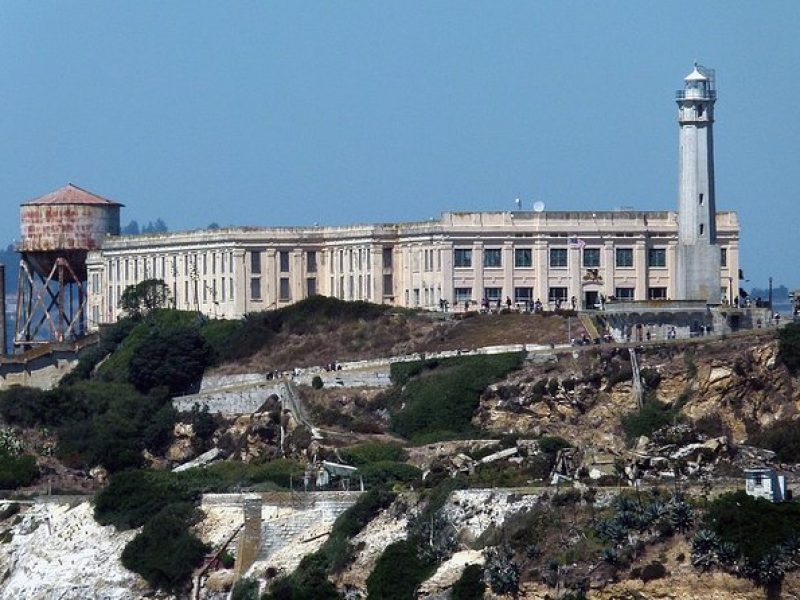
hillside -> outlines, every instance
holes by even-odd
[[[577,326],[560,315],[476,315],[466,318],[392,310],[372,305],[323,300],[234,322],[208,321],[186,313],[159,311],[105,331],[100,346],[53,392],[19,389],[0,394],[0,416],[3,420],[0,479],[19,493],[35,494],[47,485],[66,491],[97,491],[93,525],[87,510],[0,508],[0,576],[39,597],[81,598],[70,571],[25,588],[25,562],[46,574],[48,561],[63,562],[68,552],[90,552],[92,535],[118,562],[107,590],[96,565],[82,571],[81,587],[121,598],[120,586],[167,591],[185,598],[192,571],[236,529],[242,510],[218,510],[200,501],[209,492],[258,491],[266,503],[276,490],[294,490],[326,461],[354,466],[368,491],[335,522],[317,523],[288,546],[256,563],[234,597],[259,598],[251,589],[260,585],[268,598],[351,598],[484,597],[546,598],[730,598],[795,597],[800,547],[789,534],[800,529],[800,503],[772,504],[729,493],[742,488],[744,467],[779,465],[792,487],[800,452],[800,326],[689,341],[654,342],[633,348],[643,393],[637,398],[632,382],[636,375],[630,347],[616,344],[551,348]],[[421,352],[423,358],[328,374],[312,387],[310,374],[276,383],[264,379],[263,371]],[[234,416],[201,409],[176,412],[170,398],[197,391],[204,371],[200,403],[254,395],[255,407]],[[62,513],[73,520],[51,551],[34,550],[35,532]],[[232,571],[222,567],[204,579],[203,598],[220,599],[231,586]],[[264,506],[264,527],[299,526],[308,516]],[[537,351],[488,355],[473,348],[525,343],[539,346]],[[212,451],[211,465],[176,473],[169,470]],[[363,386],[381,373],[391,377],[382,387]],[[280,399],[278,385],[290,387],[294,400]]]

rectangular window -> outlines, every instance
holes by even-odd
[[[251,259],[251,274],[261,274],[261,252],[257,251],[254,251],[250,253]]]
[[[217,255],[215,251],[214,253],[211,254],[211,272],[212,274],[216,274],[216,259]],[[162,270],[163,268],[163,257],[162,259]]]
[[[93,274],[92,277],[92,292],[95,294],[99,294],[100,290],[99,281],[99,274]]]
[[[129,280],[129,263],[128,259],[125,259],[124,264],[124,278],[127,283]]]
[[[551,248],[549,252],[549,266],[552,268],[566,268],[568,265],[568,253],[566,248]]]
[[[648,250],[648,267],[666,267],[666,249],[662,248],[652,248]]]
[[[226,270],[226,255],[224,252],[221,256],[220,263],[220,270],[221,274],[225,274]]]
[[[383,274],[383,296],[393,296],[393,274]]]
[[[413,296],[414,306],[419,306],[420,304],[420,291],[418,288],[414,288],[416,289],[413,289]]]
[[[567,287],[550,287],[549,290],[548,297],[550,302],[554,302],[558,301],[562,302],[566,302],[567,298]]]
[[[203,275],[207,275],[208,269],[208,257],[207,253],[204,253],[202,259],[202,273]],[[155,263],[154,266],[153,270],[155,271]]]
[[[666,300],[667,298],[666,287],[649,287],[648,290],[648,300]]]
[[[484,289],[484,298],[495,304],[502,298],[502,288],[496,287],[488,287]]]
[[[284,273],[289,272],[289,251],[279,251],[279,264],[280,272]]]
[[[225,279],[223,278],[219,281],[221,281],[220,288],[221,297],[221,301],[224,302],[226,301],[226,292]],[[224,261],[221,263],[224,264]]]
[[[454,301],[457,303],[461,303],[472,300],[472,287],[458,287],[454,289]]]
[[[454,249],[454,268],[472,268],[472,249]]]
[[[234,282],[233,277],[229,277],[229,297],[230,301],[234,301]]]
[[[92,307],[92,319],[94,324],[100,323],[99,322],[99,306],[96,305]]]
[[[518,248],[514,250],[514,266],[517,268],[528,268],[532,267],[532,248]]]
[[[280,278],[279,285],[279,301],[287,301],[291,300],[290,282],[288,278]]]
[[[484,249],[484,268],[498,268],[502,266],[502,253],[501,249]]]
[[[591,267],[600,267],[600,248],[583,248],[583,266],[588,268]]]
[[[188,281],[184,281],[184,301],[186,306],[188,307],[189,305],[189,283]]]
[[[383,264],[383,268],[392,268],[393,256],[393,252],[392,248],[383,248],[382,252]]]
[[[203,285],[202,296],[202,300],[204,304],[208,302],[208,286],[205,280],[204,279],[202,283]]]
[[[616,267],[621,268],[633,267],[633,248],[617,248],[615,251],[615,263]]]
[[[250,294],[252,300],[261,301],[261,282],[260,278],[251,278],[250,283]]]
[[[306,278],[306,293],[307,297],[315,296],[317,293],[317,283],[316,278]]]
[[[633,301],[635,288],[629,287],[616,287],[615,290],[615,299],[622,301]]]
[[[727,267],[727,249],[725,248],[721,248],[720,251],[720,255],[721,267]]]
[[[529,287],[514,287],[514,302],[531,302],[533,299],[533,288]]]
[[[317,258],[316,251],[308,251],[306,254],[306,268],[308,273],[317,273]]]

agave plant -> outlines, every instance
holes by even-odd
[[[603,561],[611,565],[617,565],[620,559],[619,552],[614,548],[605,548],[602,553],[602,557]]]
[[[782,557],[780,551],[774,550],[765,555],[758,564],[757,571],[757,578],[762,584],[767,585],[776,583],[783,579],[786,573],[786,566]]]
[[[620,543],[626,539],[627,533],[627,529],[625,528],[615,519],[608,519],[598,522],[595,528],[597,534],[600,539],[614,543]]]
[[[693,508],[688,502],[681,500],[673,501],[670,508],[670,522],[675,529],[680,532],[686,532],[692,525],[694,521]]]
[[[717,551],[720,539],[715,532],[705,529],[701,529],[692,537],[692,564],[697,568],[703,570],[707,570],[719,563]]]
[[[717,557],[720,565],[726,567],[730,567],[734,566],[738,558],[739,554],[737,546],[734,543],[725,541],[727,542],[721,542],[717,547]]]

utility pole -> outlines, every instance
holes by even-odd
[[[7,337],[6,312],[5,289],[5,265],[0,262],[0,356],[7,354],[7,345],[6,341]]]
[[[768,291],[768,306],[770,310],[772,310],[773,302],[773,278],[770,276],[768,280],[769,284]]]

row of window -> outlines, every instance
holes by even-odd
[[[474,302],[478,301],[473,296],[473,287],[458,287],[453,290],[455,303]],[[549,287],[548,292],[548,302],[566,302],[568,295],[568,287]],[[533,287],[515,287],[513,302],[533,302]],[[503,301],[502,287],[486,287],[483,291],[483,299],[487,300],[492,304]],[[633,301],[635,296],[635,287],[616,287],[615,292],[615,299],[625,301]],[[647,294],[649,300],[667,300],[667,287],[649,287]]]
[[[251,265],[250,266],[251,274],[261,274],[262,270],[262,259],[260,251],[252,251],[250,254]],[[290,272],[290,251],[278,251],[278,260],[279,272],[284,273]],[[317,270],[317,260],[316,251],[305,251],[306,261],[306,272],[314,274]]]
[[[566,268],[568,264],[568,248],[549,248],[549,268]],[[533,266],[533,250],[529,248],[515,248],[514,253],[514,268],[529,268]],[[488,268],[502,268],[502,250],[498,248],[483,249],[483,267]],[[453,262],[455,268],[471,268],[473,264],[473,250],[468,248],[462,249],[456,248],[454,252],[454,258]],[[634,261],[633,248],[615,248],[615,266],[620,268],[633,267]],[[601,266],[601,248],[584,248],[582,254],[583,266],[589,268]],[[649,267],[666,267],[666,248],[650,248],[647,255]],[[725,253],[723,248],[723,258]]]

